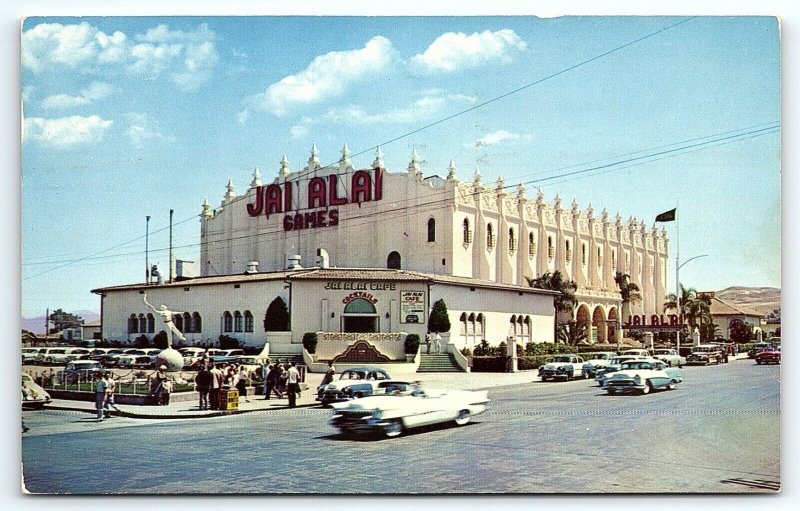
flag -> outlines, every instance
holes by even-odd
[[[657,215],[655,221],[658,222],[664,222],[675,221],[676,217],[676,208]]]

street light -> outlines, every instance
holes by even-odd
[[[688,263],[696,259],[709,256],[707,254],[703,254],[688,259],[681,264],[676,266],[676,307],[679,320],[679,324],[680,328],[677,330],[676,337],[676,350],[680,355],[680,343],[682,324],[682,317],[680,303],[681,294],[680,289],[679,270]]]

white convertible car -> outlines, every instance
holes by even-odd
[[[352,401],[332,404],[334,409],[330,424],[337,428],[345,435],[356,434],[382,433],[389,437],[397,437],[409,428],[452,421],[459,425],[466,425],[473,416],[484,412],[489,401],[487,391],[473,391],[425,389],[417,384],[399,384],[387,387],[385,394],[366,397]]]

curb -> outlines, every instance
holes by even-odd
[[[274,410],[288,410],[293,409],[287,405],[247,410],[225,410],[213,411],[206,413],[194,413],[190,412],[182,414],[144,414],[126,411],[117,411],[109,412],[111,416],[144,419],[194,419],[226,416]],[[49,405],[44,409],[84,412],[88,414],[96,415],[96,410],[73,406]],[[293,408],[307,408],[317,406],[317,403],[306,404],[298,405]]]

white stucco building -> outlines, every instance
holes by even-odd
[[[441,298],[447,303],[452,327],[449,340],[455,347],[472,346],[484,339],[494,345],[512,336],[521,341],[550,342],[554,340],[553,294],[530,288],[527,279],[557,270],[578,284],[575,318],[586,325],[594,342],[616,342],[622,303],[613,275],[620,270],[641,288],[642,302],[631,304],[633,314],[659,314],[666,287],[667,235],[632,218],[624,223],[618,213],[613,219],[605,210],[596,215],[591,205],[581,210],[575,201],[565,209],[559,197],[548,203],[540,192],[534,199],[526,196],[522,184],[509,190],[501,178],[491,185],[484,184],[478,170],[469,181],[458,180],[452,161],[445,177],[424,176],[415,150],[405,171],[387,172],[379,148],[370,169],[354,169],[346,145],[337,166],[322,167],[315,146],[304,168],[292,172],[285,155],[274,179],[263,183],[258,168],[240,195],[230,179],[220,205],[213,210],[206,199],[201,212],[199,277],[155,286],[145,283],[94,290],[103,297],[103,338],[119,340],[153,332],[140,294],[147,293],[150,303],[164,303],[182,313],[179,326],[191,340],[215,340],[221,334],[233,335],[249,345],[270,342],[262,326],[265,310],[275,296],[281,296],[289,306],[292,320],[290,342],[299,343],[304,331],[388,333],[406,332],[424,335],[431,304]],[[349,292],[370,293],[372,307],[347,312]],[[405,321],[410,305],[401,305],[417,291],[424,292],[417,299],[424,310],[413,323]]]

